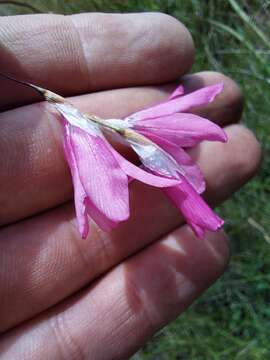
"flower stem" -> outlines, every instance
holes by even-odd
[[[52,102],[60,102],[60,103],[65,101],[65,99],[59,95],[55,93],[41,87],[25,81],[17,79],[11,76],[0,72],[0,76],[1,76],[7,79],[23,85],[31,88],[36,91],[44,97],[47,101]]]
[[[0,72],[0,76],[1,76],[7,79],[15,82],[29,87],[35,90],[39,93],[44,96],[46,90],[42,88],[32,84],[15,78],[11,76]]]

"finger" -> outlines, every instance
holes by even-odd
[[[72,197],[72,189],[69,172],[63,156],[61,128],[53,112],[43,103],[27,106],[0,114],[0,166],[1,170],[0,177],[1,190],[0,197],[0,225],[7,224],[60,204],[66,201]],[[142,88],[133,88],[110,91],[83,96],[72,99],[73,103],[83,111],[106,117],[123,117],[139,109],[161,101],[171,92],[171,87],[166,87]],[[239,110],[232,110],[238,108],[241,101],[240,92],[233,81],[221,75],[209,74],[194,75],[195,79],[200,78],[199,82],[194,81],[192,76],[184,83],[191,89],[200,88],[202,78],[205,84],[209,84],[219,81],[223,81],[225,85],[224,92],[216,99],[216,108],[214,108],[215,120],[221,124],[238,120],[240,117],[231,118],[233,114],[240,114]],[[223,107],[231,107],[231,112],[224,113]],[[211,112],[213,108],[209,107],[208,116],[212,117]],[[16,203],[14,199],[14,192],[16,192]]]
[[[194,51],[193,43],[190,34],[182,24],[168,15],[156,13],[128,14],[114,14],[87,13],[67,16],[49,14],[6,17],[0,18],[0,38],[1,58],[0,62],[1,72],[16,76],[21,79],[32,82],[65,95],[71,95],[110,88],[148,84],[157,84],[174,80],[188,70],[193,63]],[[19,90],[17,85],[0,77],[0,87],[5,88],[5,92],[1,95],[0,106],[13,106],[38,99],[32,91],[23,87]]]
[[[74,358],[109,359],[126,359],[139,348],[160,328],[183,312],[203,291],[223,273],[228,260],[228,249],[226,236],[221,232],[209,235],[202,241],[196,238],[186,226],[184,226],[120,264],[103,278],[91,287],[29,323],[20,327],[3,337],[0,343],[0,349],[6,359],[35,358],[69,359]]]
[[[234,122],[241,117],[242,112],[243,108],[243,100],[241,92],[239,88],[236,83],[229,78],[216,72],[205,71],[192,75],[187,75],[183,76],[181,80],[187,93],[194,91],[194,90],[208,85],[215,84],[219,82],[223,82],[225,90],[221,94],[217,99],[206,106],[201,108],[193,109],[193,112],[209,119],[216,122],[217,121],[224,126],[230,124]]]
[[[81,240],[78,232],[72,204],[63,206],[55,210],[3,229],[0,234],[0,241],[2,248],[0,255],[0,286],[2,293],[0,307],[0,330],[5,330],[53,305],[91,281],[135,252],[149,244],[183,223],[179,213],[157,189],[150,188],[143,184],[134,182],[131,186],[131,218],[114,231],[110,233],[101,232],[94,225],[90,226],[90,233],[87,240]],[[252,176],[258,167],[260,159],[260,148],[254,136],[245,128],[241,126],[235,125],[226,129],[230,140],[227,144],[206,142],[201,145],[200,152],[195,156],[205,175],[208,184],[207,199],[214,205],[222,201]]]

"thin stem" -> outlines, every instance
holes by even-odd
[[[89,120],[96,123],[97,124],[104,127],[116,132],[122,135],[123,131],[123,129],[118,129],[117,127],[113,126],[112,125],[107,123],[106,120],[99,117],[95,115],[91,115],[85,114],[85,115],[87,118]]]
[[[38,86],[32,84],[15,78],[11,76],[0,72],[0,76],[4,77],[5,78],[15,82],[21,84],[25,86],[27,86],[35,90],[40,94],[44,96],[46,91],[46,90]]]

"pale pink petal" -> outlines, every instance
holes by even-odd
[[[183,95],[184,93],[184,89],[183,85],[179,85],[173,92],[170,96],[169,99],[170,100],[177,98]]]
[[[217,231],[223,225],[224,221],[216,214],[213,211],[206,203],[189,183],[184,179],[179,185],[169,188],[162,189],[169,198],[176,206],[180,210],[186,221],[192,228],[196,234],[199,238],[203,238],[206,230]]]
[[[185,174],[184,176],[188,181],[195,189],[198,193],[202,193],[205,189],[205,182],[202,174],[200,169],[188,154],[180,147],[174,144],[167,140],[156,135],[151,134],[151,140],[157,144],[162,148],[174,158],[183,170]]]
[[[80,235],[84,238],[87,236],[89,229],[87,212],[86,211],[85,200],[87,196],[81,183],[77,166],[75,158],[73,149],[71,144],[70,131],[70,125],[64,121],[63,127],[64,125],[64,148],[66,159],[69,165],[71,171],[74,191],[74,198],[76,214]]]
[[[135,113],[128,117],[134,120],[144,120],[152,118],[156,118],[165,116],[181,112],[188,112],[190,109],[204,105],[205,105],[213,101],[216,96],[221,92],[223,88],[223,84],[221,83],[202,88],[189,94],[179,97],[173,99],[168,101],[149,108]]]
[[[72,127],[72,143],[81,181],[89,200],[88,206],[94,205],[93,212],[99,211],[99,215],[104,217],[104,219],[95,219],[98,225],[103,223],[108,219],[113,222],[119,222],[125,220],[129,217],[129,206],[128,183],[128,179],[126,175],[119,166],[111,151],[110,147],[106,140],[99,136],[93,136],[76,127]]]
[[[113,221],[108,218],[96,208],[96,206],[92,203],[90,198],[87,198],[86,201],[87,211],[90,217],[94,220],[97,225],[98,223],[99,228],[106,232],[108,232],[117,227],[119,223],[119,221]]]
[[[162,137],[182,147],[192,147],[203,140],[214,141],[218,141],[227,142],[227,136],[223,129],[214,123],[197,115],[189,113],[180,113],[159,118],[142,121],[138,121],[134,127],[134,129],[138,131],[147,137],[151,137],[152,134]]]
[[[138,180],[144,183],[152,186],[161,188],[166,187],[170,187],[179,184],[179,180],[172,179],[152,174],[133,164],[127,160],[121,155],[114,150],[113,149],[113,153],[123,171],[130,177],[134,179]]]

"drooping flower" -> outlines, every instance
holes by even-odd
[[[222,91],[222,83],[202,88],[192,93],[185,95],[182,86],[178,87],[166,102],[135,113],[123,119],[101,119],[95,116],[84,115],[67,102],[54,101],[54,106],[62,114],[64,131],[64,145],[66,157],[70,167],[73,180],[75,205],[81,237],[86,237],[88,233],[88,214],[103,230],[108,231],[114,228],[122,221],[126,220],[129,216],[128,178],[136,179],[150,185],[162,188],[164,192],[180,211],[197,236],[202,238],[206,230],[217,231],[223,224],[223,220],[219,218],[199,195],[205,190],[205,184],[203,176],[199,168],[187,153],[184,148],[193,147],[203,140],[214,141],[226,141],[226,134],[219,126],[200,116],[189,113],[192,108],[208,104]],[[104,128],[119,133],[137,154],[141,160],[142,166],[138,167],[123,158],[109,143],[102,132]]]
[[[71,171],[74,188],[74,196],[76,213],[80,232],[84,239],[88,233],[88,214],[103,230],[108,231],[116,227],[119,222],[126,220],[129,216],[129,208],[128,177],[139,180],[152,186],[159,187],[170,187],[179,183],[178,179],[169,178],[155,175],[144,170],[136,166],[117,153],[115,149],[111,146],[104,136],[98,124],[92,121],[87,117],[71,105],[65,102],[63,103],[55,102],[54,105],[61,114],[64,131],[64,148],[66,157]],[[92,118],[96,120],[99,118]]]
[[[124,119],[111,119],[105,120],[98,117],[83,114],[60,96],[46,89],[5,76],[11,79],[29,86],[41,93],[57,110],[62,116],[65,155],[71,171],[73,181],[75,206],[81,236],[85,238],[88,233],[88,215],[105,231],[115,228],[119,222],[126,220],[129,216],[129,203],[128,184],[130,179],[136,179],[150,185],[161,188],[168,197],[175,204],[198,237],[203,237],[206,230],[215,231],[222,227],[223,221],[210,208],[199,195],[205,190],[205,184],[203,176],[199,168],[184,149],[197,145],[202,140],[219,141],[226,141],[226,135],[220,127],[208,120],[189,112],[193,108],[210,103],[222,90],[222,84],[212,85],[184,95],[184,87],[180,86],[173,92],[168,101],[130,115]],[[118,153],[107,140],[103,133],[105,129],[118,133],[137,154],[141,161],[141,167],[137,167]]]
[[[152,152],[135,145],[127,137],[127,140],[140,157],[144,167],[156,174],[181,179],[180,183],[174,186],[164,188],[163,191],[177,207],[198,237],[204,237],[205,230],[216,231],[224,224],[223,220],[218,217],[199,195],[205,190],[205,182],[202,174],[199,168],[183,148],[193,147],[203,140],[227,142],[227,137],[225,133],[219,126],[208,120],[197,115],[188,112],[193,108],[208,104],[223,90],[223,84],[215,84],[217,85],[208,86],[183,96],[184,92],[182,85],[173,92],[168,101],[130,115],[123,120],[127,127],[143,135],[152,141],[161,148],[175,160],[178,165],[175,175],[171,168],[169,173],[163,174],[161,164],[153,170],[152,166]],[[116,119],[106,120],[115,125],[120,121]]]

